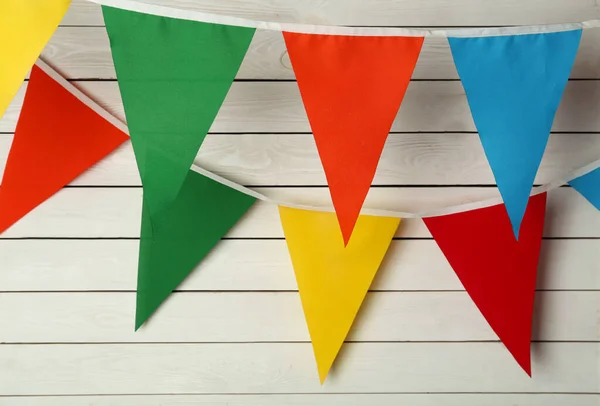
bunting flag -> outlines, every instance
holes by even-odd
[[[175,200],[166,208],[152,218],[145,199],[143,207],[137,294],[136,319],[135,326],[136,330],[146,321],[176,287],[181,283],[230,229],[246,212],[255,201],[254,198],[193,171],[188,171],[182,187]]]
[[[518,239],[521,222],[526,209],[528,198],[547,143],[554,117],[570,74],[581,37],[581,30],[539,34],[469,38],[448,38],[455,64],[466,93],[469,104],[484,150],[493,172],[511,221],[514,234]]]
[[[504,206],[500,205],[438,217],[424,218],[424,222],[468,293],[491,327],[527,374],[531,376],[530,347],[533,308],[536,282],[536,275],[544,223],[546,200],[546,192],[531,197],[524,217],[519,240],[515,239]]]
[[[374,176],[387,137],[400,106],[420,52],[423,41],[423,37],[377,37],[301,34],[284,32],[284,38],[327,179],[345,245],[349,240]]]
[[[600,167],[586,174],[575,179],[570,181],[569,184],[583,196],[593,205],[600,211]]]
[[[214,120],[237,73],[254,33],[254,29],[198,22],[145,14],[103,6],[104,19],[110,40],[113,59],[135,154],[142,180],[147,208],[153,212],[158,212],[174,201],[179,192],[201,144]]]
[[[0,0],[0,62],[0,103],[0,117],[4,114],[11,101],[21,86],[28,72],[64,16],[71,0]]]
[[[321,382],[323,383],[350,329],[374,277],[383,259],[400,222],[400,218],[378,217],[363,215],[359,216],[354,233],[346,246],[334,213],[301,210],[280,206],[280,217],[295,273],[301,300],[311,339]]]
[[[130,137],[108,122],[38,67],[33,66],[23,105],[6,165],[0,189],[0,234],[21,218],[108,154]]]
[[[140,327],[174,289],[245,212],[255,199],[189,171],[197,152],[217,114],[237,73],[254,33],[254,29],[197,22],[139,13],[103,6],[103,12],[124,107],[144,191],[144,203],[140,249],[136,319],[136,329]]]

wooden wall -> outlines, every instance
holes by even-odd
[[[457,405],[599,406],[600,390],[599,336],[600,294],[600,214],[570,187],[551,191],[539,275],[533,338],[533,379],[523,373],[481,317],[420,220],[406,220],[402,225],[334,369],[324,385],[320,387],[293,273],[275,206],[258,203],[168,301],[145,328],[133,333],[137,256],[142,192],[131,147],[128,143],[0,236],[0,404],[8,406],[309,405]],[[280,32],[257,32],[237,78],[195,163],[269,195],[300,203],[321,204],[329,202],[325,179]],[[384,153],[366,207],[414,211],[437,208],[498,195],[444,38],[428,38]],[[160,4],[273,21],[369,26],[454,27],[558,23],[600,18],[600,5],[590,0],[152,0]],[[586,30],[536,183],[547,182],[600,157],[600,29]],[[46,60],[107,109],[124,118],[100,7],[82,0],[74,0],[71,9],[43,54]],[[8,152],[27,83],[0,122],[0,174]]]

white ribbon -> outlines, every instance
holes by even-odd
[[[503,203],[500,197],[449,207],[427,212],[415,213],[362,208],[361,214],[365,214],[377,216],[408,218],[415,218],[432,217],[473,210]],[[36,65],[75,96],[82,102],[102,117],[125,133],[129,134],[127,126],[121,121],[79,90],[42,60],[38,59]],[[300,205],[273,199],[237,183],[231,181],[197,166],[193,165],[192,170],[226,186],[262,201],[288,207],[314,211],[324,211],[331,212],[335,210],[332,206],[314,206]],[[569,181],[579,177],[600,167],[600,159],[569,173],[557,180],[532,189],[531,195],[547,192],[561,186]],[[122,2],[130,0],[100,0],[108,2]]]
[[[428,29],[399,28],[387,27],[351,27],[286,23],[253,20],[236,17],[168,7],[140,2],[133,0],[89,0],[93,3],[136,12],[153,15],[193,21],[266,30],[282,31],[311,34],[347,35],[354,36],[400,36],[423,37],[431,36],[452,37],[474,37],[497,36],[531,34],[557,32],[600,27],[600,20],[593,20],[580,23],[571,23],[543,25],[489,28]]]

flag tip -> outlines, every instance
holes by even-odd
[[[329,369],[325,370],[319,370],[319,374],[320,384],[323,385],[327,377],[329,370]]]
[[[512,219],[511,221],[512,229],[516,240],[518,241],[519,239],[519,234],[521,222],[515,223],[512,222]]]
[[[509,351],[513,357],[514,359],[521,368],[530,378],[532,377],[531,358],[531,352],[527,350],[527,353],[518,354],[514,353],[509,348]],[[531,344],[529,341],[528,345],[528,349]]]
[[[529,377],[529,378],[533,378],[532,377],[531,363],[530,360],[527,360],[527,362],[522,364],[520,363],[519,363],[521,367],[524,371]]]
[[[325,355],[318,358],[316,356],[316,352],[315,354],[320,382],[321,385],[323,385],[328,376],[329,373],[332,367],[341,347],[342,343],[334,354],[329,354],[329,356]]]
[[[352,224],[345,224],[341,222],[343,221],[337,220],[339,221],[340,229],[342,234],[344,245],[344,247],[347,247],[352,236],[358,217],[357,217]]]
[[[135,323],[134,332],[136,332],[143,326],[146,321],[148,317],[143,318],[136,310],[136,314]]]

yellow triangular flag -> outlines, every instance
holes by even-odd
[[[44,47],[58,26],[62,18],[66,12],[71,0],[0,0],[0,117],[2,116]]]
[[[303,308],[311,339],[321,382],[323,383],[349,331],[400,222],[400,218],[379,217],[363,215],[359,217],[351,237],[346,248],[335,213],[302,210],[279,206],[283,228],[295,273]]]

